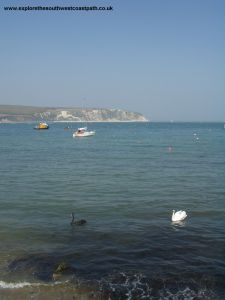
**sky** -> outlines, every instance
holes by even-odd
[[[219,0],[29,0],[1,0],[0,7],[0,104],[64,107],[118,108],[141,113],[152,121],[225,121],[225,0]],[[5,11],[4,6],[113,6],[113,11],[33,11],[25,12]]]

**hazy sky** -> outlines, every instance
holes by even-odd
[[[0,104],[17,104],[41,106],[79,106],[113,108],[120,108],[142,113],[152,121],[225,121],[225,0],[219,0],[79,0],[0,0]],[[96,12],[40,12],[6,12],[2,7],[11,5],[78,6],[113,6],[113,11]]]

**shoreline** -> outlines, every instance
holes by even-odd
[[[190,296],[197,299],[202,299],[217,300],[223,293],[222,285],[222,280],[212,276],[207,279],[203,274],[199,283],[196,277],[183,278],[179,279],[178,277],[162,275],[161,277],[147,277],[143,274],[139,273],[129,274],[121,272],[116,275],[106,276],[99,280],[83,280],[75,276],[70,280],[51,282],[20,282],[16,283],[0,281],[0,295],[1,299],[8,300],[14,299],[21,300],[28,299],[29,296],[36,300],[42,299],[55,300],[59,299],[69,300],[74,299],[85,300],[94,299],[98,300],[115,299],[141,299],[143,296],[147,299],[152,299],[152,297],[159,299],[163,299],[169,296],[175,298],[182,296],[182,299],[189,299]]]

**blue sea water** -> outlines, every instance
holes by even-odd
[[[88,128],[96,130],[96,135],[88,138],[73,138],[71,133],[83,124],[71,123],[69,131],[63,129],[69,124],[61,123],[52,123],[49,130],[33,130],[33,124],[0,124],[0,299],[10,299],[11,291],[18,283],[24,282],[53,285],[52,275],[56,267],[63,261],[70,266],[70,284],[76,287],[77,281],[87,284],[89,290],[92,283],[96,299],[225,299],[225,131],[222,123],[91,123]],[[171,223],[172,209],[186,211],[188,216],[184,222],[176,224]],[[87,225],[82,226],[70,226],[70,215],[72,211],[77,218],[87,219]],[[23,288],[20,288],[17,297],[23,299]],[[42,299],[37,295],[33,299]],[[52,299],[57,299],[56,293]]]

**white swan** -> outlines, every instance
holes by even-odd
[[[173,210],[172,217],[172,222],[175,222],[184,220],[187,216],[186,212],[181,210],[176,212],[174,211],[176,210]]]

